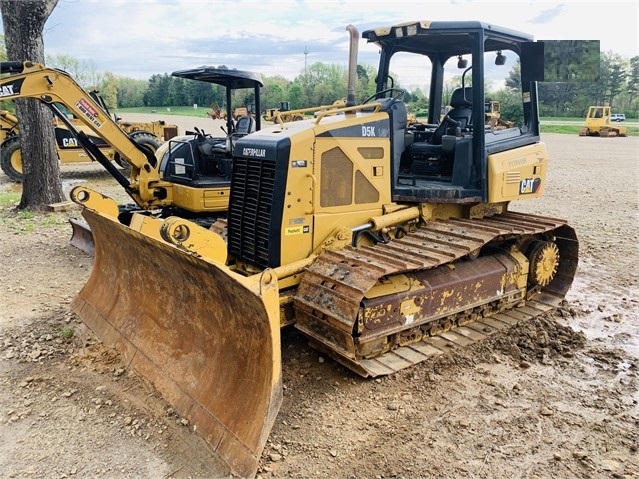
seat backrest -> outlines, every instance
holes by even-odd
[[[472,87],[467,87],[463,88],[456,88],[453,92],[451,96],[450,106],[453,108],[472,107]]]
[[[467,87],[463,88],[458,88],[453,91],[451,97],[450,106],[453,108],[448,112],[446,116],[460,123],[459,127],[464,128],[471,123],[472,111],[472,87]],[[442,121],[428,141],[430,143],[436,145],[440,145],[442,141],[442,136],[447,134],[451,125],[450,122]]]
[[[467,87],[463,88],[458,88],[454,90],[451,96],[450,104],[452,108],[448,115],[451,118],[460,122],[460,127],[463,128],[471,123],[472,111],[472,87]]]
[[[255,120],[250,116],[243,116],[237,120],[237,121],[234,133],[238,135],[246,135],[255,131]]]

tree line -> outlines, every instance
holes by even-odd
[[[541,115],[557,117],[584,117],[590,105],[611,105],[616,112],[624,112],[631,117],[638,117],[639,103],[639,56],[627,59],[613,52],[602,52],[600,59],[600,80],[595,82],[557,83],[542,83],[538,85]],[[73,63],[69,71],[69,57],[49,57],[52,65],[70,72],[76,78],[88,78],[101,92],[110,108],[190,106],[194,104],[206,107],[213,105],[223,106],[226,101],[224,88],[220,86],[171,76],[167,73],[152,75],[148,81],[115,76],[109,73],[102,75],[96,82],[95,72],[90,63],[84,70]],[[280,102],[287,101],[291,109],[305,108],[330,104],[339,99],[346,97],[348,72],[345,66],[316,62],[304,69],[292,80],[279,76],[262,75],[264,86],[261,91],[261,109],[280,107]],[[502,103],[502,113],[506,114],[509,106],[520,105],[520,99],[512,95],[518,91],[519,68],[517,64],[510,73],[505,85],[497,87],[486,85],[487,96]],[[375,82],[376,68],[370,65],[357,65],[356,99],[362,101],[373,94],[376,88]],[[404,99],[410,111],[417,114],[424,113],[428,105],[427,95],[420,89],[407,87]],[[237,90],[232,97],[232,108],[245,106],[255,113],[255,101],[253,89]],[[449,91],[462,84],[460,76],[449,79],[445,89]],[[217,67],[228,69],[225,64]]]
[[[145,81],[117,76],[110,72],[102,73],[98,71],[92,61],[80,61],[67,55],[47,56],[44,51],[43,32],[46,22],[59,0],[0,0],[0,11],[5,32],[10,41],[5,44],[5,38],[0,34],[0,60],[27,59],[66,70],[86,89],[98,89],[111,109],[146,106],[182,105],[224,103],[217,87],[197,81],[190,85],[167,74],[157,74]],[[64,199],[50,113],[43,104],[23,99],[11,101],[0,101],[0,109],[15,110],[24,130],[31,134],[21,136],[22,155],[24,170],[23,192],[18,209],[40,209]],[[584,116],[588,105],[606,103],[631,117],[637,117],[637,91],[639,84],[639,57],[626,59],[612,52],[601,54],[601,81],[595,84],[559,85],[540,85],[541,115],[566,116]],[[262,108],[277,107],[281,101],[288,101],[292,108],[306,107],[329,104],[346,96],[347,72],[344,67],[318,62],[303,70],[292,80],[277,76],[263,76]],[[515,110],[521,103],[513,86],[518,73],[516,64],[504,86],[494,89],[487,86],[487,98],[500,101],[503,116],[507,118],[509,109]],[[367,65],[357,65],[356,99],[362,101],[375,91],[375,68]],[[426,95],[418,88],[409,88],[404,98],[411,112],[422,115],[428,104]],[[232,99],[233,106],[248,106],[255,101],[240,91]],[[458,85],[460,79],[455,78],[445,85],[446,93]],[[400,82],[396,82],[394,87],[401,87]]]
[[[225,92],[222,86],[172,76],[167,73],[153,75],[146,81],[99,72],[92,60],[79,60],[64,54],[46,55],[46,65],[67,71],[84,89],[96,89],[100,91],[108,107],[114,110],[121,108],[187,106],[195,104],[204,107],[217,106],[224,107],[226,100]],[[568,83],[542,83],[538,85],[541,116],[566,117],[584,117],[590,105],[612,105],[615,112],[622,112],[631,117],[639,117],[639,56],[628,59],[611,51],[600,53],[600,80],[596,82]],[[287,101],[291,109],[305,108],[330,104],[347,96],[347,67],[339,65],[317,62],[306,67],[292,80],[279,76],[262,75],[264,86],[261,91],[261,109],[279,107],[281,102]],[[510,104],[514,108],[520,103],[518,98],[513,97],[518,81],[519,70],[517,64],[510,73],[504,85],[494,89],[487,85],[487,98],[500,101],[503,114],[507,114]],[[360,102],[375,92],[375,67],[370,65],[357,65],[356,97]],[[417,114],[425,113],[429,100],[421,89],[408,87],[404,99],[410,111]],[[233,95],[231,108],[246,106],[254,113],[256,108],[253,89],[237,90]],[[460,85],[460,78],[454,77],[448,81],[447,91]],[[0,55],[6,57],[3,39],[0,35]],[[217,67],[229,69],[225,64]],[[12,109],[6,104],[3,109]]]

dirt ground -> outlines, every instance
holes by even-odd
[[[382,478],[639,478],[639,274],[637,269],[639,236],[639,138],[595,138],[549,134],[544,136],[552,160],[544,198],[512,205],[512,209],[568,219],[580,239],[580,262],[576,279],[564,306],[551,316],[515,328],[455,354],[436,358],[390,377],[366,381],[316,352],[295,332],[283,331],[284,402],[262,456],[258,477],[371,479]],[[69,245],[71,231],[67,218],[80,215],[78,209],[40,216],[12,213],[5,201],[0,211],[0,254],[3,272],[0,290],[0,478],[211,478],[214,458],[191,424],[178,416],[140,377],[123,365],[117,353],[103,346],[70,312],[69,303],[88,277],[92,264],[91,257]],[[96,164],[62,169],[65,188],[78,183],[125,199],[118,187]],[[21,190],[0,174],[0,198]]]

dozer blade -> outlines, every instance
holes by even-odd
[[[194,425],[220,459],[220,471],[211,471],[211,478],[231,474],[241,477],[254,477],[260,456],[281,404],[282,396],[279,311],[277,280],[268,270],[259,277],[245,278],[234,275],[224,265],[205,260],[179,248],[120,224],[115,218],[84,207],[83,214],[93,233],[95,248],[95,261],[89,280],[72,303],[72,308],[103,342],[117,348],[131,367],[150,381],[172,406]]]
[[[90,228],[87,223],[74,218],[70,218],[69,221],[72,227],[72,236],[70,242],[70,244],[91,256],[94,256],[94,249],[93,236]]]

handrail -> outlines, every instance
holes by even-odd
[[[301,109],[291,110],[284,112],[278,112],[275,114],[275,118],[279,124],[283,126],[285,124],[281,119],[281,114],[292,115],[310,113],[310,112],[317,113],[317,119],[316,124],[318,124],[320,120],[326,116],[332,116],[339,113],[346,112],[353,112],[374,106],[373,113],[377,113],[381,107],[381,102],[373,102],[360,105],[337,107],[333,105],[325,105]]]

